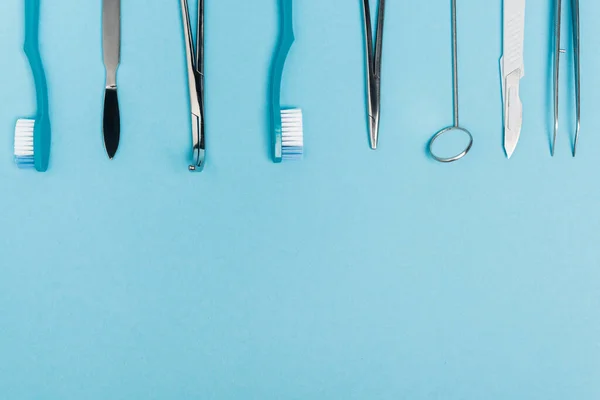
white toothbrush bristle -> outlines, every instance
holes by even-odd
[[[35,120],[27,119],[18,119],[15,130],[14,149],[14,156],[15,162],[19,168],[34,168],[34,132]]]
[[[282,129],[282,158],[285,160],[297,160],[303,158],[303,118],[301,109],[289,109],[281,111]]]

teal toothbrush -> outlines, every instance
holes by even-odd
[[[293,4],[292,0],[280,0],[280,34],[278,46],[273,65],[271,87],[272,144],[273,150],[273,161],[278,163],[284,160],[288,160],[301,159],[303,155],[303,133],[302,110],[298,108],[290,109],[283,109],[281,106],[281,88],[283,72],[288,54],[294,41],[293,18]]]
[[[37,113],[34,119],[19,119],[16,124],[14,149],[15,163],[20,168],[34,168],[40,172],[44,172],[48,169],[50,153],[51,132],[48,105],[48,93],[47,84],[39,48],[40,0],[25,0],[25,32],[24,51],[29,61],[35,84],[36,94]]]

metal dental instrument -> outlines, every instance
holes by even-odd
[[[576,155],[577,147],[579,138],[580,128],[581,105],[580,94],[580,35],[579,12],[579,0],[571,0],[572,12],[572,26],[575,78],[576,112],[576,120],[575,135],[572,153],[574,158]],[[567,51],[561,48],[561,26],[562,0],[556,0],[555,19],[555,47],[554,96],[554,128],[551,151],[552,156],[554,156],[557,134],[559,127],[559,99],[560,57],[561,53],[565,53]]]
[[[381,94],[381,74],[382,56],[383,34],[385,11],[385,0],[379,0],[375,44],[373,46],[373,35],[369,0],[363,0],[364,20],[364,26],[366,42],[367,64],[367,85],[368,107],[369,131],[370,146],[373,150],[377,149],[379,130]]]
[[[510,159],[517,146],[521,132],[523,119],[523,108],[519,93],[521,80],[524,76],[524,37],[526,0],[504,0],[503,54],[501,60],[502,90],[504,105],[504,146],[507,157]]]
[[[458,73],[457,27],[457,21],[456,0],[452,0],[452,39],[453,61],[453,88],[454,110],[454,125],[443,129],[437,132],[430,140],[428,147],[430,155],[437,161],[443,163],[450,163],[461,159],[468,154],[472,147],[473,143],[473,136],[469,131],[461,127],[459,123],[459,96]],[[436,155],[433,148],[436,141],[445,134],[454,131],[458,131],[464,133],[468,138],[468,143],[465,149],[460,153],[451,157],[443,157]]]
[[[103,25],[103,57],[106,70],[106,80],[103,125],[103,131],[105,148],[110,159],[113,159],[118,149],[120,138],[120,115],[117,91],[117,71],[120,60],[120,34],[121,30],[120,21],[120,0],[103,0],[103,11],[102,15]]]
[[[198,10],[197,33],[196,43],[194,47],[190,18],[189,9],[187,0],[181,0],[182,16],[183,21],[186,51],[187,67],[190,100],[192,133],[192,148],[193,160],[192,164],[188,167],[190,171],[198,172],[203,170],[205,162],[205,143],[204,120],[204,0],[198,0]]]

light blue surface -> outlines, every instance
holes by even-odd
[[[571,158],[569,140],[571,93],[564,91],[564,126],[559,135],[556,158],[549,155],[550,101],[549,93],[550,1],[528,0],[525,78],[522,87],[525,115],[523,136],[513,159],[506,161],[502,150],[499,60],[501,49],[501,1],[459,0],[461,120],[477,140],[470,156],[453,165],[439,165],[425,157],[425,143],[436,130],[452,122],[449,0],[388,2],[384,50],[381,138],[378,152],[368,150],[360,1],[342,0],[296,0],[296,44],[286,67],[284,98],[305,109],[306,160],[275,166],[269,158],[268,72],[276,38],[276,0],[207,0],[206,99],[208,165],[202,175],[187,173],[190,137],[179,1],[123,1],[122,63],[118,77],[122,112],[122,141],[117,159],[108,161],[102,145],[101,125],[104,73],[101,59],[101,1],[44,0],[41,47],[48,74],[54,135],[51,168],[47,175],[18,171],[12,162],[12,132],[16,117],[33,111],[34,101],[31,77],[22,50],[22,1],[5,0],[0,7],[0,36],[2,91],[0,157],[0,398],[9,400],[200,399],[495,399],[594,400],[600,398],[600,165],[599,156],[600,59],[599,2],[581,1],[583,110],[581,145],[577,159]]]

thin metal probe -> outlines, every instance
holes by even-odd
[[[377,27],[375,47],[374,68],[374,74],[377,79],[379,85],[380,84],[382,61],[383,39],[383,35],[385,16],[385,0],[379,0],[379,3],[377,13]]]
[[[452,0],[452,48],[453,56],[453,90],[454,112],[454,126],[459,128],[459,103],[458,60],[458,49],[457,26],[457,9],[456,0]]]
[[[579,0],[572,0],[573,31],[574,51],[575,82],[576,106],[576,127],[573,148],[573,157],[577,156],[576,155],[579,138],[580,129],[581,109],[581,96],[580,73],[580,27]]]
[[[197,29],[196,48],[195,57],[196,55],[195,65],[198,72],[203,76],[204,62],[204,0],[198,0],[198,10]]]
[[[560,55],[565,52],[561,48],[561,22],[562,0],[556,0],[555,21],[555,53],[554,90],[554,126],[553,137],[551,147],[551,155],[554,156],[559,125],[559,91],[560,69]]]

